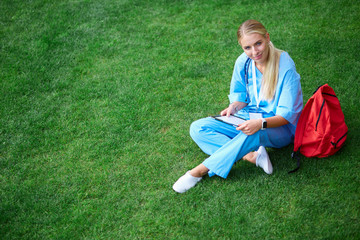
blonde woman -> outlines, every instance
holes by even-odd
[[[296,71],[294,62],[286,52],[276,49],[270,40],[269,34],[263,25],[255,20],[247,20],[237,29],[238,41],[244,52],[236,61],[231,82],[229,99],[231,104],[221,112],[222,116],[235,115],[247,120],[236,127],[216,120],[212,118],[206,118],[198,120],[192,123],[190,129],[190,134],[193,139],[204,152],[209,155],[201,164],[189,171],[175,182],[173,188],[176,192],[183,193],[195,186],[207,173],[210,177],[216,175],[226,178],[234,163],[242,158],[262,168],[267,174],[271,174],[273,170],[271,162],[264,147],[280,148],[288,145],[293,141],[296,125],[302,109],[303,101],[299,75]]]

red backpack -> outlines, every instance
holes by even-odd
[[[300,116],[295,133],[294,146],[294,150],[292,154],[292,157],[297,159],[297,168],[289,173],[297,171],[300,167],[300,158],[299,153],[307,157],[316,157],[320,158],[327,157],[334,154],[343,146],[347,136],[348,129],[345,123],[344,115],[341,109],[340,103],[333,89],[327,84],[326,84],[319,87],[313,94],[306,104]]]

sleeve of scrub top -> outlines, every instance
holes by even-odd
[[[293,125],[296,126],[299,117],[303,106],[303,100],[301,87],[300,80],[300,76],[294,69],[290,69],[285,73],[284,80],[279,99],[278,105],[276,109],[276,115],[279,115],[283,117]]]
[[[249,100],[247,98],[247,93],[245,79],[245,74],[244,67],[247,57],[245,53],[243,53],[243,54],[239,56],[235,63],[234,69],[231,82],[230,89],[230,94],[228,95],[230,102],[231,103],[237,101],[242,102],[249,103]]]

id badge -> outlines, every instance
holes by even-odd
[[[262,117],[262,113],[249,113],[249,116],[251,120],[254,119],[261,119]]]

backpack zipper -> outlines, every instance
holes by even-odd
[[[325,102],[325,100],[324,98],[322,105],[320,109],[319,115],[317,120],[316,125],[315,131],[317,131],[317,128],[321,115]]]
[[[331,142],[332,145],[336,148],[338,143],[346,136],[348,132],[347,132],[341,137],[340,138],[335,144],[335,142]]]
[[[320,109],[320,112],[317,120],[316,125],[315,131],[317,131],[317,128],[321,115],[325,102],[325,100],[324,98],[322,105]],[[332,94],[327,93],[323,93],[321,94],[330,96],[334,97],[338,97],[337,96]],[[317,91],[316,89],[315,93]]]
[[[324,95],[328,95],[333,97],[337,97],[338,96],[328,93],[321,93]]]

